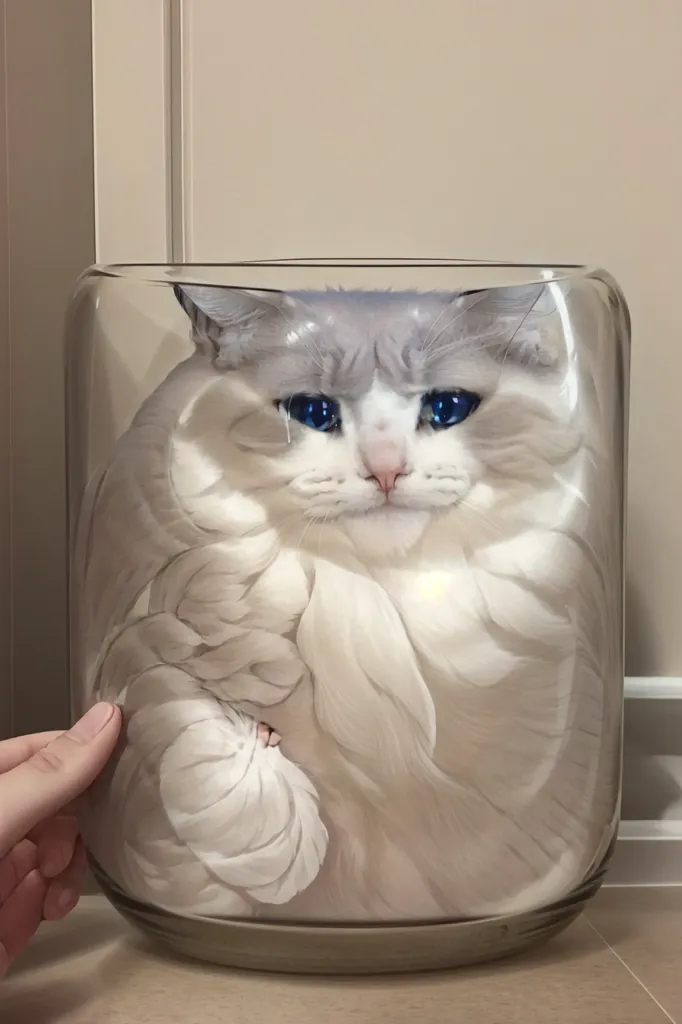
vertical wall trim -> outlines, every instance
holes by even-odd
[[[185,262],[190,246],[188,211],[190,157],[187,92],[188,29],[191,6],[182,0],[101,0],[92,0],[94,81],[96,240],[98,262]]]
[[[96,124],[96,117],[98,108],[97,89],[97,49],[96,14],[96,0],[92,0],[92,7],[90,33],[91,37],[92,81],[93,148],[93,186],[94,220],[93,224],[94,232],[95,258],[97,260],[100,249],[100,229],[98,176],[97,172],[98,160],[98,144]]]
[[[184,262],[186,258],[186,219],[185,196],[186,181],[185,144],[187,107],[185,101],[184,78],[184,57],[187,26],[184,0],[166,0],[166,88],[167,108],[166,112],[168,167],[168,259],[172,262]]]
[[[98,262],[166,262],[170,256],[169,218],[169,130],[170,92],[169,63],[171,20],[168,0],[92,0],[95,156],[95,183]]]

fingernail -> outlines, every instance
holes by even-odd
[[[45,879],[51,879],[56,877],[63,869],[63,864],[62,860],[55,857],[48,857],[40,867],[41,873]]]
[[[65,912],[73,908],[77,901],[77,893],[72,889],[66,889],[60,893],[57,899],[57,909],[61,912]]]
[[[70,738],[82,743],[88,742],[95,738],[112,718],[114,711],[114,705],[107,702],[101,702],[94,705],[67,733]]]

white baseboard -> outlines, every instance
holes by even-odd
[[[612,862],[605,883],[609,886],[682,885],[682,780],[679,775],[682,762],[682,677],[628,677],[625,681],[625,724],[623,817]]]
[[[625,677],[625,698],[634,700],[649,699],[659,699],[676,700],[682,698],[682,677],[676,676],[672,677]]]
[[[615,851],[604,884],[609,887],[674,886],[682,885],[682,821],[626,821],[621,823]]]

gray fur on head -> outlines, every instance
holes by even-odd
[[[462,293],[349,291],[333,290],[288,293],[202,286],[175,286],[175,295],[189,317],[195,342],[211,351],[216,369],[243,369],[270,395],[288,394],[298,391],[349,396],[365,390],[376,372],[398,391],[409,392],[445,385],[452,379],[462,383],[467,366],[475,365],[478,373],[482,363],[499,367],[502,362],[536,370],[555,368],[558,358],[550,337],[555,305],[545,284]]]

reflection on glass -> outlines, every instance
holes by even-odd
[[[89,850],[102,879],[134,905],[188,917],[331,925],[460,922],[540,912],[567,898],[601,871],[613,840],[618,814],[621,716],[623,409],[628,317],[615,284],[598,272],[516,272],[520,281],[476,288],[474,267],[463,289],[458,268],[412,270],[420,288],[358,287],[363,271],[327,270],[329,284],[350,275],[350,287],[320,288],[318,265],[307,288],[304,267],[292,287],[277,287],[281,268],[224,268],[222,284],[176,268],[175,283],[93,272],[81,283],[79,303],[106,292],[110,320],[72,346],[71,447],[73,473],[72,628],[76,709],[98,698],[114,699],[124,708],[126,738],[91,797],[84,822]],[[145,319],[145,295],[173,315],[176,356],[92,466],[83,437],[101,415],[91,391],[95,361],[106,393],[119,378],[105,367],[127,365],[147,344],[143,331],[116,333],[116,310],[129,294]]]

